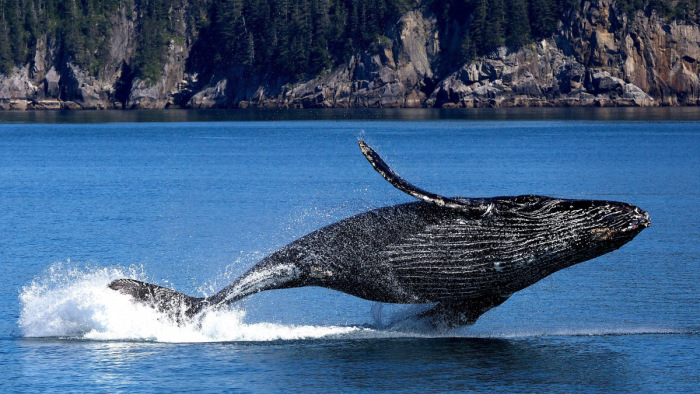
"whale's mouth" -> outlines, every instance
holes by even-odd
[[[651,226],[651,222],[649,214],[645,211],[635,207],[636,216],[630,223],[628,227],[622,231],[626,231],[639,230],[640,231]]]
[[[627,238],[631,235],[633,236],[637,234],[647,227],[650,227],[651,222],[649,213],[638,208],[635,208],[634,215],[625,227],[601,227],[591,230],[591,232],[596,239],[602,241],[611,240],[615,238]]]

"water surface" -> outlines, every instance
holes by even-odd
[[[644,110],[529,109],[514,111],[309,111],[303,112],[177,111],[0,113],[0,267],[4,279],[0,284],[0,365],[5,371],[2,391],[223,390],[278,391],[377,390],[640,391],[690,391],[697,390],[700,335],[699,294],[700,113],[696,108]],[[104,287],[111,279],[129,275],[195,295],[211,295],[271,251],[319,227],[372,208],[411,201],[374,172],[357,148],[357,137],[365,138],[404,177],[428,190],[447,195],[478,196],[537,194],[574,198],[621,200],[649,210],[653,225],[618,251],[561,271],[520,292],[469,327],[446,332],[386,329],[381,326],[412,309],[401,306],[376,304],[325,289],[309,288],[261,293],[195,326],[178,327]]]

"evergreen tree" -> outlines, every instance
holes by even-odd
[[[168,47],[168,19],[169,1],[165,0],[141,0],[137,2],[137,7],[141,17],[137,52],[134,61],[136,75],[149,84],[154,84],[162,75]]]
[[[85,40],[82,39],[80,29],[82,18],[80,17],[78,8],[74,0],[68,2],[66,9],[66,14],[70,16],[67,20],[72,22],[70,23],[66,23],[66,32],[64,38],[64,50],[72,56],[73,60],[77,61],[78,65],[82,63],[84,59],[84,53]]]
[[[6,21],[8,29],[8,34],[10,51],[13,62],[19,64],[23,64],[28,61],[27,40],[27,33],[24,27],[24,14],[21,0],[7,0],[6,15]]]
[[[353,51],[357,45],[361,42],[360,30],[361,31],[360,13],[357,6],[353,4],[350,8],[349,14],[348,27],[348,38]]]
[[[187,25],[196,42],[188,60],[188,67],[194,67],[204,77],[217,73],[225,73],[234,68],[287,79],[309,77],[345,61],[359,51],[374,50],[376,42],[401,15],[416,4],[414,0],[187,0]],[[109,59],[111,24],[118,10],[134,6],[136,10],[137,43],[134,58],[129,67],[137,77],[150,83],[157,81],[161,76],[170,42],[179,38],[174,36],[171,8],[176,3],[166,0],[0,0],[0,72],[8,73],[14,65],[25,65],[31,62],[39,38],[58,44],[59,57],[74,62],[94,75],[100,72]],[[462,37],[461,46],[444,39],[445,58],[461,61],[483,55],[502,45],[516,48],[536,39],[551,36],[561,16],[581,6],[579,0],[430,0],[430,6],[440,20],[440,32],[446,37],[456,34]],[[698,22],[699,0],[615,0],[618,9],[631,15],[641,10],[647,13],[655,12],[666,18]]]
[[[700,4],[700,0],[678,0],[674,8],[673,13],[673,19],[697,21],[697,11]]]
[[[506,45],[512,48],[517,48],[531,41],[530,25],[528,15],[527,0],[507,0]]]
[[[496,0],[492,1],[486,0],[476,0],[474,4],[474,17],[469,26],[469,34],[466,46],[463,44],[462,52],[466,51],[473,46],[477,54],[485,54],[504,44],[505,40],[504,28],[505,12],[503,0]]]
[[[303,0],[292,5],[290,19],[290,49],[288,57],[289,72],[295,77],[300,78],[309,71],[307,68],[311,30],[309,10],[306,6],[307,1]]]
[[[340,54],[344,54],[349,52],[349,48],[347,47],[346,32],[348,28],[348,17],[349,17],[347,8],[343,5],[341,0],[330,0],[328,38],[328,50],[331,55],[335,54],[335,55],[344,60],[344,55],[338,56]]]
[[[487,34],[484,38],[483,47],[487,52],[505,44],[505,15],[504,0],[491,0],[488,7],[488,11],[486,19],[486,30]]]
[[[475,0],[474,9],[474,16],[469,27],[469,31],[468,36],[464,38],[470,41],[468,46],[475,55],[485,53],[488,48],[486,47],[485,43],[488,38],[488,30],[487,21],[489,9],[488,8],[488,0]]]
[[[275,16],[272,12],[272,8],[269,0],[249,0],[244,5],[244,9],[248,11],[246,14],[246,25],[251,33],[248,35],[249,45],[249,61],[251,52],[253,55],[251,65],[255,65],[259,71],[274,58],[275,53],[277,29]]]
[[[478,54],[478,50],[476,46],[473,41],[468,31],[462,38],[462,42],[460,48],[460,57],[461,61],[465,63],[473,60]]]
[[[544,38],[550,36],[556,29],[557,22],[556,11],[556,2],[551,0],[530,0],[529,18],[531,23],[531,29],[532,33],[535,38]]]
[[[310,65],[317,70],[322,70],[331,66],[331,58],[329,48],[328,38],[330,34],[331,26],[329,11],[330,11],[330,0],[312,0],[312,20],[314,21],[312,41],[310,51]]]
[[[217,11],[216,28],[217,36],[221,43],[221,57],[223,62],[228,65],[239,64],[244,62],[247,56],[248,37],[243,16],[243,0],[224,0],[218,3]]]
[[[7,24],[5,20],[4,11],[5,11],[4,4],[0,3],[0,74],[8,74],[11,72],[13,65],[12,55],[10,49],[8,30]]]

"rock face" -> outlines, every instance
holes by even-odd
[[[31,64],[21,68],[17,68],[9,75],[0,75],[0,109],[107,109],[130,108],[163,108],[175,104],[184,76],[185,64],[190,51],[187,29],[184,16],[187,4],[186,0],[174,1],[170,11],[173,22],[172,28],[179,37],[184,37],[184,43],[178,44],[176,39],[171,40],[166,61],[163,67],[163,76],[152,85],[132,78],[129,64],[133,62],[136,46],[136,10],[133,2],[126,2],[117,14],[112,16],[112,34],[110,38],[110,54],[104,66],[95,76],[82,69],[68,59],[59,57],[56,43],[38,39],[35,55]]]
[[[568,56],[557,46],[552,38],[508,54],[505,48],[479,61],[467,64],[441,81],[426,102],[427,107],[468,107],[547,106],[654,106],[659,104],[653,98],[635,85],[613,76],[607,71],[587,68],[573,56]]]
[[[436,18],[429,13],[417,10],[406,13],[387,34],[388,39],[375,42],[371,51],[356,54],[347,62],[328,74],[299,84],[276,84],[265,81],[259,84],[243,83],[231,83],[235,80],[241,81],[246,78],[235,77],[214,82],[194,95],[187,105],[193,108],[232,107],[245,108],[311,108],[384,107],[421,107],[427,98],[426,84],[434,78],[439,48]]]
[[[0,108],[7,109],[18,109],[22,110],[27,109],[29,98],[35,97],[38,90],[38,88],[32,84],[28,77],[28,71],[26,67],[21,69],[15,69],[14,73],[0,80]]]
[[[451,69],[443,65],[437,17],[421,5],[406,13],[366,50],[355,54],[345,63],[311,80],[296,83],[248,73],[242,69],[224,71],[210,81],[198,81],[198,70],[187,70],[186,65],[197,31],[187,24],[188,0],[177,0],[171,8],[177,39],[171,40],[161,79],[151,83],[133,78],[131,70],[135,52],[137,26],[134,6],[129,2],[112,18],[113,32],[110,43],[110,57],[103,69],[93,76],[67,59],[59,58],[56,44],[45,39],[38,40],[32,62],[0,77],[0,109],[85,109],[140,108],[156,109],[180,106],[192,108],[301,108],[366,107],[480,107],[513,106],[643,106],[700,104],[700,30],[699,26],[666,21],[655,14],[648,16],[641,12],[631,16],[618,11],[613,0],[587,0],[561,20],[559,29],[553,36],[514,51],[503,47],[484,57]]]
[[[185,65],[189,49],[185,46],[171,43],[168,54],[167,61],[164,67],[164,75],[154,85],[150,86],[144,81],[140,80],[133,80],[132,86],[126,106],[127,108],[150,109],[161,109],[175,105],[177,98],[185,72]]]
[[[641,13],[637,13],[632,20],[626,15],[617,11],[610,0],[585,2],[580,12],[572,16],[571,21],[562,30],[558,39],[563,43],[562,47],[568,49],[584,64],[591,69],[609,72],[611,78],[618,78],[636,86],[662,104],[671,105],[698,105],[700,47],[700,30],[697,26],[666,22],[653,13],[649,18]]]

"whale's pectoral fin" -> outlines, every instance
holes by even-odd
[[[200,311],[206,304],[203,298],[192,297],[168,288],[132,279],[118,279],[111,282],[108,287],[119,292],[130,295],[135,299],[148,305],[161,312],[167,313],[178,321],[180,321],[184,318],[190,318]]]
[[[496,296],[491,297],[486,297],[482,299],[453,301],[442,301],[431,309],[420,314],[418,318],[426,319],[429,324],[436,328],[452,328],[465,325],[471,325],[475,323],[479,317],[489,310],[500,305],[508,299],[508,297]]]
[[[477,203],[467,199],[460,198],[459,200],[439,195],[422,189],[408,182],[391,169],[377,153],[363,141],[359,139],[359,144],[363,154],[378,173],[395,187],[415,198],[443,207],[464,211],[477,216],[483,216],[491,211],[493,205]]]

